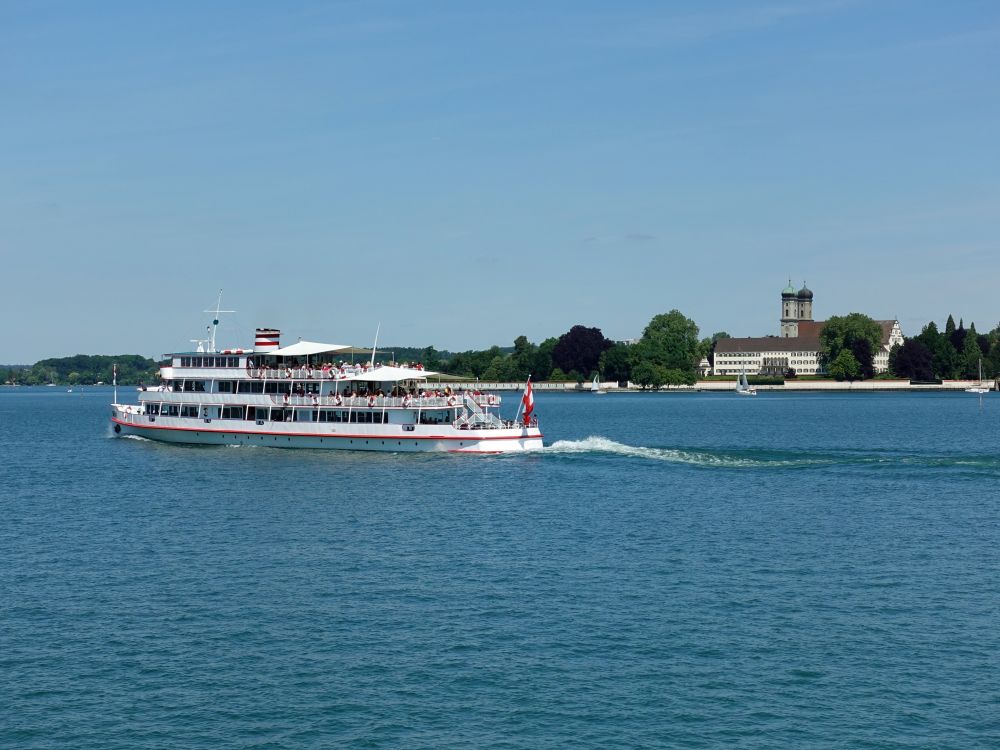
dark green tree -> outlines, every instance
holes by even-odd
[[[902,345],[896,345],[890,353],[890,371],[898,377],[921,381],[929,381],[935,379],[933,368],[933,356],[930,350],[917,338],[906,339]]]
[[[984,334],[979,334],[976,329],[974,322],[971,322],[967,335],[975,339],[980,349],[981,356],[986,356],[989,351],[990,341],[988,336]]]
[[[635,365],[632,369],[632,381],[643,389],[658,389],[666,383],[668,378],[667,369],[651,362],[644,360]]]
[[[962,376],[966,378],[978,377],[979,369],[982,356],[982,352],[979,345],[978,338],[975,334],[973,329],[970,330],[964,339],[963,349],[959,359]]]
[[[422,350],[421,355],[418,361],[423,364],[427,370],[436,371],[440,371],[442,364],[438,352],[433,346],[429,346]]]
[[[821,348],[821,359],[826,366],[827,371],[833,374],[832,365],[845,350],[852,354],[852,360],[858,364],[859,372],[853,375],[850,379],[860,376],[871,377],[866,373],[874,373],[873,355],[881,346],[883,332],[880,324],[866,315],[859,313],[851,313],[845,316],[832,316],[826,323],[820,332]]]
[[[843,348],[839,352],[834,360],[827,366],[827,370],[832,377],[839,381],[846,380],[852,381],[858,378],[861,372],[861,366],[849,348]]]
[[[862,379],[868,379],[873,378],[875,374],[874,367],[874,355],[870,340],[866,338],[856,338],[850,342],[849,349],[857,362],[859,363],[860,370],[859,377]]]
[[[698,326],[676,309],[666,313],[655,316],[646,327],[640,341],[631,347],[633,370],[640,363],[646,362],[668,369],[674,369],[695,376],[700,346]]]
[[[630,346],[623,344],[616,344],[602,354],[599,364],[600,372],[605,380],[614,380],[620,384],[630,381],[631,361]]]
[[[552,363],[565,372],[575,371],[583,375],[597,370],[601,354],[613,346],[613,342],[605,338],[599,328],[590,328],[577,324],[561,336],[552,351]]]
[[[984,378],[989,379],[994,379],[1000,377],[1000,339],[992,342],[990,349],[983,361],[983,370]]]
[[[665,385],[670,386],[694,385],[696,381],[695,375],[690,371],[684,371],[673,368],[663,368],[662,378]]]
[[[494,346],[489,349],[480,351],[471,350],[454,354],[442,367],[443,371],[449,374],[472,378],[481,378],[496,358],[504,356],[504,352],[498,346]]]
[[[532,358],[533,362],[530,372],[533,380],[539,381],[552,379],[550,374],[553,369],[552,352],[555,346],[558,342],[558,338],[550,337],[539,344]]]
[[[964,321],[960,318],[958,327],[949,335],[949,339],[952,345],[957,352],[962,352],[964,348],[964,344],[968,333],[964,327]]]
[[[945,324],[945,328],[944,335],[950,339],[954,333],[956,329],[955,321],[950,313]]]
[[[932,353],[932,367],[935,378],[947,379],[956,377],[956,373],[958,365],[958,355],[950,341],[947,331],[943,334],[939,332],[935,323],[931,320],[916,338]],[[952,332],[955,330],[953,318],[949,316]]]
[[[538,347],[529,341],[526,336],[522,335],[516,338],[514,342],[514,350],[511,356],[514,365],[515,379],[520,380],[526,379],[532,373],[537,353]]]

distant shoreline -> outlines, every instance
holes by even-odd
[[[758,391],[791,392],[856,392],[860,393],[881,392],[960,392],[979,384],[974,380],[951,380],[936,384],[912,384],[909,380],[886,379],[874,379],[861,381],[809,380],[789,380],[783,385],[753,385]],[[698,381],[692,386],[670,386],[659,389],[623,388],[612,382],[599,384],[609,394],[638,393],[726,393],[735,391],[735,380]],[[488,381],[455,381],[450,379],[444,382],[456,389],[491,391],[523,391],[524,383]],[[532,388],[538,392],[579,393],[591,393],[591,383],[580,384],[560,381],[532,381]],[[986,386],[992,388],[993,384],[987,381]]]
[[[863,393],[890,392],[963,392],[968,388],[978,385],[978,381],[968,380],[945,381],[940,384],[913,384],[904,380],[875,380],[847,382],[816,380],[791,381],[781,385],[753,385],[758,392],[787,392],[806,393],[810,392]],[[670,386],[655,390],[649,389],[619,387],[612,382],[600,385],[607,394],[649,394],[732,393],[735,387],[735,382],[713,380],[696,382],[694,386]],[[506,391],[523,391],[524,382],[485,382],[448,380],[441,382],[457,390]],[[559,381],[540,381],[531,383],[535,391],[547,393],[567,393],[588,394],[592,392],[590,383],[580,384]],[[57,388],[92,389],[113,389],[112,384],[57,383],[51,384],[0,384],[3,389],[26,388],[34,389]],[[140,388],[139,383],[120,383],[116,386],[123,389]],[[984,383],[993,393],[996,389],[992,383]],[[438,383],[430,379],[428,383]]]

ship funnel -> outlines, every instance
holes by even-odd
[[[280,330],[268,328],[257,328],[254,349],[255,352],[270,352],[279,349]]]

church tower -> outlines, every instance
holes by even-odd
[[[797,297],[799,312],[799,320],[804,321],[813,321],[812,307],[813,293],[804,283],[802,289],[798,290]]]
[[[800,308],[799,298],[789,278],[788,286],[782,291],[781,298],[780,336],[783,338],[798,337],[798,324]],[[809,306],[809,314],[811,320],[811,300]]]

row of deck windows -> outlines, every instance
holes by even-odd
[[[227,368],[234,368],[239,367],[240,361],[240,357],[200,356],[177,357],[175,360],[179,359],[180,367],[193,367],[197,368],[204,367]]]
[[[719,359],[730,360],[744,358],[754,358],[764,356],[760,353],[756,352],[738,352],[734,353],[716,353],[715,357]],[[812,357],[816,356],[817,352],[782,352],[777,356],[800,357]]]
[[[248,380],[234,381],[222,380],[217,382],[217,392],[227,394],[237,393],[244,394],[290,394],[295,392],[301,395],[319,394],[320,384],[313,382],[296,383],[288,382]],[[199,380],[186,380],[176,379],[165,384],[174,391],[193,392],[206,392],[208,388],[208,382]]]
[[[227,394],[237,393],[242,394],[283,394],[312,395],[320,393],[321,384],[317,382],[299,381],[275,381],[243,380],[238,381],[222,380],[217,381],[216,392]],[[199,380],[188,380],[176,379],[165,383],[170,388],[174,391],[193,392],[206,392],[208,388],[208,382]]]
[[[279,407],[223,406],[221,410],[221,418],[251,421],[289,422],[293,421],[306,422],[380,423],[388,423],[388,413],[378,410],[338,410],[330,409],[308,410]],[[152,403],[146,405],[146,414],[154,416],[163,416],[199,418],[208,418],[215,413],[214,407],[164,403]]]

